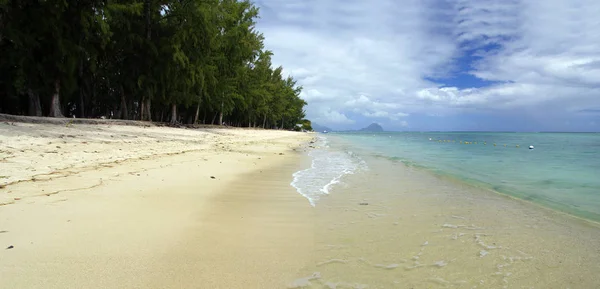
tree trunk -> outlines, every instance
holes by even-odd
[[[206,124],[206,120],[207,112],[205,107],[204,111],[203,120],[203,124]]]
[[[122,88],[121,99],[121,105],[119,118],[127,120],[128,118],[128,112],[127,105],[125,97],[124,91]]]
[[[146,39],[149,43],[151,40],[151,8],[152,0],[144,0],[143,5],[143,11],[145,23],[145,27],[144,27],[146,35]],[[148,96],[143,96],[140,105],[140,120],[144,121],[147,120],[151,120],[150,111],[150,100],[146,98]],[[146,62],[146,68],[148,68],[149,63]]]
[[[140,118],[138,118],[142,121],[145,120],[145,97],[142,97],[141,101],[139,102],[140,106],[139,110],[140,116]]]
[[[177,122],[177,108],[176,104],[172,104],[171,109],[171,118],[170,123],[172,124],[176,124]]]
[[[219,121],[218,125],[222,125],[223,123],[223,110],[224,104],[224,100],[222,97],[221,108],[221,109],[219,113]],[[223,96],[224,98],[224,95]]]
[[[28,89],[27,92],[29,100],[29,110],[28,114],[31,116],[42,116],[40,98],[39,100],[39,95],[35,94],[31,89]]]
[[[200,109],[201,99],[199,96],[199,98],[195,114],[193,122],[193,124],[197,124],[198,122]]]
[[[79,117],[81,118],[85,118],[85,99],[83,90],[80,90],[79,97],[80,102],[79,113]]]
[[[280,130],[283,130],[284,122],[284,117],[282,114],[282,119],[281,123]]]
[[[51,103],[50,108],[49,117],[57,117],[61,118],[65,116],[61,113],[60,96],[60,80],[56,79],[54,83],[54,92],[51,99]]]
[[[214,125],[216,117],[218,116],[218,112],[216,113],[215,114],[212,120],[211,124]]]
[[[152,121],[151,106],[151,99],[149,98],[147,98],[144,107],[146,111],[145,113],[146,119],[144,120],[151,121]]]
[[[91,84],[91,99],[94,100],[96,99],[96,85]],[[91,107],[90,112],[91,113],[87,115],[93,117],[94,113],[94,109],[92,105]],[[94,81],[93,77],[92,80],[93,81]]]
[[[263,119],[263,123],[262,128],[264,129],[266,125],[266,123],[267,115],[265,114]]]
[[[79,87],[79,103],[80,101],[79,110],[79,117],[81,118],[85,118],[84,95],[84,88],[83,71],[84,65],[83,61],[83,57],[81,57],[79,63],[78,75]]]

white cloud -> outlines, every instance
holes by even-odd
[[[411,116],[415,114],[443,116],[472,111],[520,112],[561,115],[573,114],[586,109],[600,107],[600,23],[600,0],[510,0],[504,1],[484,0],[428,1],[413,0],[403,1],[385,0],[371,1],[311,0],[305,1],[261,0],[256,3],[261,7],[262,18],[258,29],[265,34],[267,48],[275,51],[274,63],[280,64],[304,86],[302,97],[308,101],[307,113],[309,118],[327,125],[348,125],[386,118],[392,126],[407,126]],[[469,73],[477,78],[494,82],[490,85],[477,87],[446,87],[428,80],[432,78],[451,78],[458,73]],[[478,58],[470,68],[459,65],[458,58],[467,55]]]
[[[363,108],[360,114],[378,117],[398,114],[404,91],[409,92],[428,84],[422,77],[435,74],[449,62],[456,50],[450,38],[442,36],[431,37],[435,30],[428,16],[433,12],[420,1],[408,1],[400,5],[394,0],[385,0],[376,2],[354,1],[305,1],[301,4],[292,4],[277,0],[264,0],[257,3],[262,9],[263,19],[259,24],[259,30],[265,34],[267,48],[275,51],[274,63],[281,64],[308,90],[302,96],[308,101],[307,114],[314,119],[329,119],[348,124],[347,117],[333,116],[330,111],[337,111],[341,115]],[[327,106],[333,110],[320,109]]]
[[[345,102],[343,107],[357,114],[359,114],[368,118],[383,118],[394,121],[401,117],[405,117],[410,114],[402,112],[397,111],[402,107],[395,103],[388,103],[382,102],[375,100],[370,99],[367,95],[362,94],[358,96]]]
[[[322,106],[317,109],[316,117],[312,119],[317,123],[325,124],[344,125],[354,124],[356,122],[348,118],[345,114],[338,111],[325,106]]]
[[[431,88],[420,91],[418,95],[421,99],[455,107],[520,109],[538,106],[552,109],[541,113],[564,114],[600,104],[600,33],[600,24],[596,15],[600,12],[600,2],[596,1],[491,1],[468,0],[459,2],[456,6],[459,10],[455,17],[456,27],[457,43],[462,44],[467,40],[469,47],[495,44],[495,50],[481,53],[482,58],[475,66],[471,73],[479,78],[502,83],[478,89]]]
[[[363,115],[367,117],[377,118],[388,117],[391,115],[387,112],[383,111],[377,111],[375,112],[363,112]]]

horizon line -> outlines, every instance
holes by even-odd
[[[395,130],[373,131],[349,130],[331,130],[327,132],[353,132],[376,133],[396,132],[425,133],[600,133],[600,131],[500,131],[502,130],[494,131],[486,131],[464,130],[457,130],[439,131],[431,130],[433,131],[401,130]]]

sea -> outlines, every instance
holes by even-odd
[[[422,132],[353,132],[316,134],[306,153],[312,164],[294,173],[291,185],[305,198],[315,213],[315,242],[314,263],[307,266],[286,288],[600,288],[600,188],[600,133]]]
[[[421,133],[387,132],[385,133],[338,133],[322,134],[317,137],[316,148],[309,153],[313,160],[312,167],[296,173],[292,185],[315,206],[323,195],[331,193],[332,187],[339,183],[342,177],[369,167],[365,160],[369,157],[379,157],[394,162],[398,161],[409,167],[414,167],[438,176],[445,177],[474,186],[491,190],[593,221],[600,221],[600,133],[495,133],[481,132]]]

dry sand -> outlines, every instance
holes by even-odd
[[[289,185],[293,172],[306,165],[299,152],[313,135],[280,131],[225,129],[184,129],[112,125],[0,123],[0,263],[0,288],[281,288],[296,277],[309,260],[314,244],[313,211],[308,202]]]

